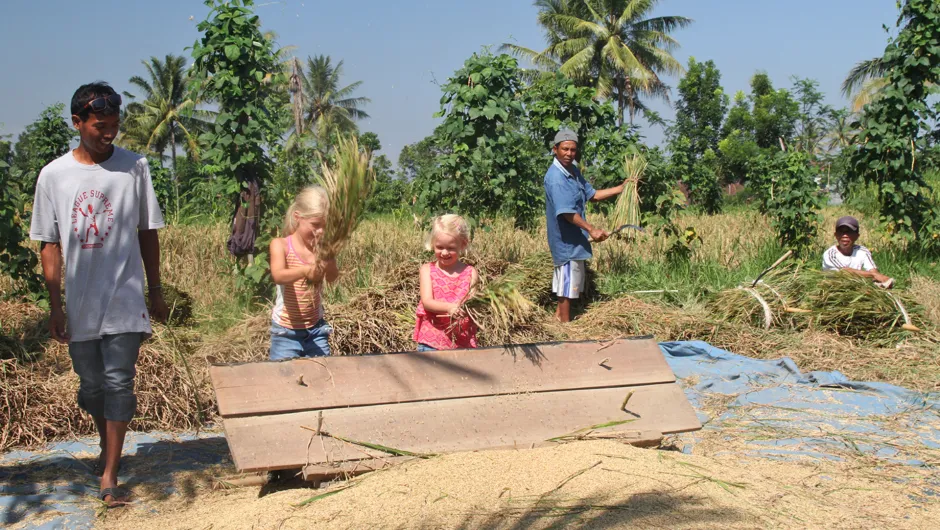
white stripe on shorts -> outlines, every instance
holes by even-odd
[[[553,293],[560,297],[572,299],[577,299],[583,290],[585,283],[585,260],[573,260],[554,268],[553,276],[552,289]]]

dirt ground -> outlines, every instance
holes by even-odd
[[[940,528],[940,498],[928,469],[861,461],[839,462],[811,459],[784,462],[727,451],[719,456],[690,455],[677,451],[636,448],[610,440],[577,442],[546,448],[462,453],[415,461],[315,490],[295,482],[289,487],[215,489],[212,473],[179,474],[176,494],[153,497],[140,490],[137,504],[109,512],[97,521],[100,528],[171,529],[237,529],[366,528],[558,528],[562,527],[775,528],[827,527],[832,528]]]

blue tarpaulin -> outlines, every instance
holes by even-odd
[[[660,347],[707,431],[714,431],[737,445],[725,449],[773,459],[814,458],[839,459],[862,456],[913,466],[931,466],[940,460],[940,396],[920,393],[889,384],[852,382],[839,372],[802,372],[790,359],[760,360],[737,355],[698,341],[660,343]],[[98,480],[90,472],[97,453],[96,438],[74,442],[56,443],[41,451],[13,451],[0,457],[0,525],[13,525],[28,528],[92,528],[98,504],[93,500],[98,490]],[[123,484],[149,484],[151,491],[174,492],[174,472],[200,470],[230,462],[226,442],[219,433],[208,432],[198,436],[132,433],[127,438],[120,479]],[[696,452],[695,444],[703,435],[683,435],[684,451]]]
[[[926,465],[923,455],[940,455],[940,395],[930,395],[883,383],[853,382],[839,372],[802,372],[789,358],[758,360],[727,352],[700,341],[660,343],[661,349],[699,415],[705,429],[718,429],[728,438],[746,441],[751,453],[784,458],[802,456],[841,459],[847,454],[872,456],[912,465]],[[705,401],[716,396],[726,397],[730,400],[711,415]]]

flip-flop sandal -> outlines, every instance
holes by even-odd
[[[130,503],[130,492],[124,488],[116,486],[112,488],[106,488],[100,491],[99,498],[106,504],[109,509],[123,506]],[[112,500],[108,501],[104,498],[110,496]]]

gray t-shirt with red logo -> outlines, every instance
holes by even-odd
[[[61,244],[65,265],[65,305],[68,331],[73,342],[98,339],[105,335],[132,332],[152,333],[144,297],[144,274],[137,230],[157,229],[166,226],[154,192],[147,159],[140,155],[115,146],[112,156],[101,164],[83,165],[69,152],[45,166],[40,173],[36,186],[30,230],[30,239]]]

